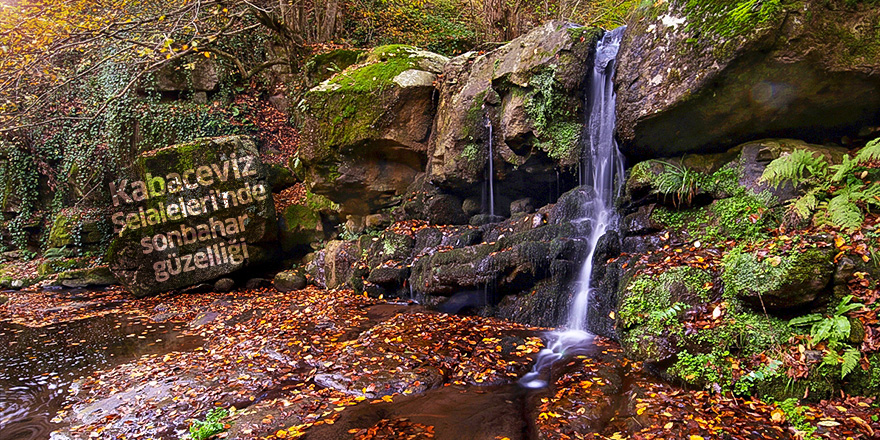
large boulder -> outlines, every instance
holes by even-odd
[[[875,126],[880,107],[880,36],[875,30],[880,16],[880,9],[865,2],[810,0],[799,2],[763,1],[675,1],[658,2],[636,14],[621,44],[616,81],[617,87],[618,130],[624,153],[632,159],[678,155],[683,153],[719,151],[749,139],[771,136],[789,136],[816,142],[859,133],[860,129]]]
[[[306,179],[314,192],[325,195],[342,206],[342,213],[365,215],[396,203],[414,178],[425,167],[428,137],[434,116],[434,82],[448,60],[443,56],[402,45],[376,47],[366,57],[364,62],[343,71],[308,91],[297,109],[302,128],[302,145],[300,151]]]
[[[136,295],[142,296],[192,285],[219,277],[258,261],[272,249],[277,236],[274,205],[259,154],[252,140],[246,137],[231,136],[227,137],[202,139],[142,153],[137,157],[127,176],[110,183],[113,213],[110,218],[115,235],[107,256],[113,275]]]
[[[487,177],[489,159],[493,161],[495,178],[504,183],[495,187],[514,200],[531,189],[539,189],[536,195],[542,195],[557,178],[556,169],[574,167],[580,158],[584,105],[584,86],[595,44],[602,30],[553,21],[544,25],[498,49],[485,54],[470,52],[455,58],[445,68],[439,96],[439,105],[430,147],[428,178],[442,188],[463,193],[475,193]],[[493,147],[490,159],[490,141]]]
[[[747,252],[736,249],[725,256],[723,263],[724,270],[721,276],[727,292],[738,297],[758,310],[779,311],[788,312],[813,305],[819,300],[825,299],[831,295],[832,282],[835,271],[834,257],[837,251],[830,247],[809,249],[784,252],[773,255],[763,255],[761,251]]]

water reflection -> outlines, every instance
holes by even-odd
[[[191,350],[202,344],[201,338],[181,335],[182,323],[153,323],[141,318],[109,315],[38,328],[32,328],[0,322],[0,439],[7,440],[45,439],[58,426],[50,422],[62,405],[70,384],[79,377],[88,375],[96,370],[109,368],[132,360],[146,354],[162,354],[174,351]]]

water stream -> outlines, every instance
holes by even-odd
[[[493,145],[493,126],[491,120],[487,119],[486,126],[488,129],[488,173],[489,211],[490,216],[493,220],[495,217],[494,182]]]
[[[587,199],[583,201],[582,209],[583,217],[576,221],[589,226],[589,234],[584,237],[587,241],[587,254],[574,287],[575,294],[570,306],[568,319],[563,328],[549,334],[547,348],[540,352],[532,371],[523,377],[520,382],[524,387],[537,388],[546,386],[545,374],[547,369],[564,356],[582,352],[591,342],[594,336],[586,326],[590,305],[593,258],[598,241],[609,229],[614,227],[617,219],[614,204],[624,173],[623,158],[614,139],[615,121],[615,97],[613,82],[616,57],[625,26],[606,32],[597,45],[595,59],[589,84],[588,103],[586,121],[583,161],[580,167],[580,181],[587,186]]]
[[[202,343],[201,338],[181,335],[182,323],[152,323],[140,318],[109,315],[60,323],[45,327],[28,327],[0,321],[0,440],[29,440],[44,439],[59,426],[51,421],[64,402],[70,384],[81,376],[86,376],[99,369],[108,369],[147,354],[160,354],[194,349]]]

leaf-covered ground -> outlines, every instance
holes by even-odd
[[[263,289],[245,292],[165,295],[136,301],[122,291],[13,293],[0,308],[0,318],[34,326],[106,314],[141,315],[156,321],[188,321],[188,333],[203,336],[206,344],[193,351],[151,355],[110,370],[91,373],[72,387],[70,404],[58,415],[71,439],[180,438],[194,419],[203,419],[212,407],[234,408],[221,438],[252,439],[298,438],[327,439],[452,439],[483,438],[706,439],[807,438],[852,439],[875,438],[880,431],[877,402],[865,398],[843,397],[813,405],[786,407],[776,404],[678,388],[644,372],[641,364],[626,361],[615,343],[598,338],[593,352],[568,359],[553,367],[551,388],[535,391],[522,390],[514,381],[525,373],[542,343],[537,330],[499,320],[438,314],[416,305],[394,304],[345,291],[336,292],[313,289],[287,293]]]

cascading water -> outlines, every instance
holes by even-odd
[[[593,337],[586,326],[591,290],[592,261],[598,241],[617,221],[613,203],[623,177],[623,158],[614,139],[615,119],[615,95],[613,89],[614,64],[625,27],[620,27],[606,33],[597,44],[594,64],[590,81],[589,110],[586,120],[586,138],[583,162],[580,167],[580,182],[587,185],[589,197],[583,204],[583,218],[576,220],[588,225],[590,229],[585,238],[588,244],[586,257],[575,286],[575,294],[564,329],[552,333],[549,338],[548,347],[540,352],[532,371],[523,377],[520,382],[524,387],[535,388],[546,386],[546,381],[540,378],[543,371],[565,355],[589,344]]]
[[[495,215],[494,208],[494,181],[493,146],[493,126],[491,120],[487,119],[486,126],[488,129],[488,169],[489,177],[488,175],[489,209],[490,217],[494,219]]]

